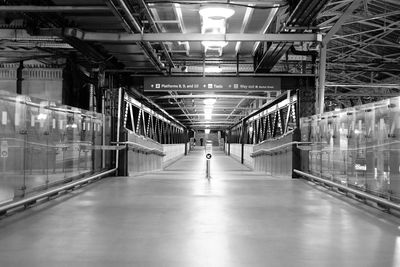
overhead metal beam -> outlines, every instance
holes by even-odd
[[[129,22],[130,22],[135,30],[141,33],[143,33],[143,30],[136,19],[132,14],[125,2],[124,0],[117,0],[117,1],[119,5],[122,9],[124,13],[127,17]],[[119,14],[120,14],[119,10],[117,10]],[[112,3],[112,0],[108,0],[111,1]],[[132,33],[134,32],[133,30]]]
[[[365,44],[359,47],[346,50],[342,55],[338,56],[336,60],[333,61],[336,61],[341,60],[354,53],[358,51],[360,50],[358,49],[364,49],[366,48],[378,40],[382,39],[386,36],[392,33],[395,29],[393,28],[387,31],[384,31],[381,33],[375,35],[365,40],[364,41]],[[392,26],[400,23],[400,21],[398,21],[387,25],[387,28],[393,27]]]
[[[138,0],[141,5],[143,6],[145,14],[156,34],[159,34],[160,32],[158,26],[155,21],[147,5],[144,0]],[[165,44],[166,43],[160,42],[160,44],[166,58],[166,59],[171,67],[175,68],[175,65],[167,48]]]
[[[361,31],[357,31],[353,33],[342,35],[338,35],[334,37],[331,38],[334,39],[339,39],[349,37],[361,35],[365,35],[366,33],[370,33],[378,31],[382,31],[391,30],[391,28],[389,27],[382,27],[380,28],[372,29]],[[398,26],[396,25],[395,24],[393,29],[396,30],[398,29]]]
[[[278,5],[287,5],[287,1],[285,0],[264,0],[236,1],[232,0],[228,2],[231,3],[229,4],[248,5],[254,5],[266,7],[270,7]],[[226,4],[227,2],[226,0],[217,0],[213,1],[201,0],[191,0],[189,4],[206,4],[210,3],[214,4],[218,3],[222,4]],[[186,0],[175,0],[174,3],[179,3],[186,4],[189,2]],[[154,4],[157,4],[157,1],[153,1]],[[162,1],[160,2],[164,3],[167,1]]]
[[[240,95],[234,95],[214,94],[202,94],[200,95],[184,95],[174,96],[168,95],[157,97],[155,98],[158,99],[166,99],[175,98],[179,99],[190,98],[192,99],[197,98],[223,98],[242,99],[264,99],[269,100],[272,98],[268,97],[260,96]]]
[[[202,113],[194,113],[192,114],[180,114],[174,115],[172,116],[177,117],[194,116],[203,116],[206,114]],[[233,115],[227,114],[214,114],[213,112],[212,116],[226,116],[224,117],[228,116],[241,117],[245,115],[242,114],[231,114]]]
[[[278,42],[299,42],[303,41],[307,42],[322,41],[322,35],[313,33],[295,34],[286,33],[284,34],[212,34],[190,33],[166,33],[152,34],[153,33],[144,34],[108,33],[104,32],[88,32],[73,28],[66,28],[64,31],[64,35],[74,37],[86,41],[116,42],[123,43],[150,42],[177,41],[186,41],[195,42],[206,41],[247,42],[261,41]]]
[[[227,118],[227,120],[230,119],[231,115],[233,115],[243,102],[244,100],[245,99],[241,99],[237,105],[233,109]]]
[[[202,125],[215,124],[219,124],[230,125],[234,123],[235,122],[223,121],[200,121],[191,123],[187,124],[189,125]]]
[[[376,20],[389,17],[391,16],[395,16],[400,14],[400,11],[395,11],[391,12],[386,12],[381,14],[375,15],[368,17],[358,17],[360,18],[355,20],[349,21],[343,24],[344,25],[348,25],[350,24],[363,22],[371,20]]]
[[[88,43],[72,37],[66,36],[62,36],[62,31],[59,29],[63,29],[65,27],[64,23],[65,23],[64,19],[58,14],[52,14],[51,18],[47,16],[42,16],[39,14],[24,14],[24,16],[27,16],[35,20],[41,21],[42,26],[50,28],[51,30],[59,33],[57,36],[61,37],[64,41],[74,48],[87,57],[92,59],[98,62],[102,62],[106,64],[110,67],[116,67],[119,65],[114,58],[110,58],[110,56],[101,51],[97,48]],[[87,60],[83,65],[90,65]]]
[[[234,107],[231,105],[226,105],[220,106],[222,105],[218,105],[213,107],[213,110],[230,110]],[[181,110],[181,108],[177,107],[165,107],[164,110]],[[235,109],[239,110],[253,110],[253,108],[245,107],[240,107]],[[187,109],[192,110],[199,108],[197,107],[187,107]]]
[[[260,32],[260,34],[265,34],[269,27],[278,10],[278,8],[274,8],[272,9],[271,9],[267,18]],[[254,45],[252,49],[252,55],[254,55],[258,48],[260,44],[260,41],[257,41]]]
[[[133,35],[135,31],[138,32],[143,33],[143,30],[136,19],[132,14],[128,7],[124,1],[125,0],[117,0],[120,9],[115,4],[113,0],[107,0],[106,3],[111,9],[111,10],[116,17],[121,20],[123,28],[127,31],[126,35]],[[132,42],[138,45],[142,48],[144,53],[154,67],[158,71],[163,72],[164,68],[163,64],[157,56],[154,50],[149,42],[143,42],[138,41]],[[64,37],[69,35],[64,30],[63,32]],[[121,12],[120,7],[123,11],[123,14]],[[80,39],[78,36],[74,38]],[[123,16],[124,13],[127,18]]]
[[[336,22],[330,30],[325,36],[322,41],[323,45],[326,45],[337,31],[338,31],[343,24],[350,16],[356,8],[360,5],[363,0],[354,0],[346,10],[343,14]]]
[[[324,85],[327,87],[343,87],[368,88],[396,88],[400,89],[400,84],[343,84],[328,82]]]
[[[246,8],[246,11],[243,20],[242,25],[240,31],[240,32],[242,35],[245,31],[254,11],[255,10],[251,7],[253,6],[250,6]],[[235,48],[235,54],[237,55],[239,53],[241,45],[241,42],[237,42]]]
[[[1,6],[0,7],[0,12],[20,12],[33,13],[38,12],[42,13],[53,12],[111,12],[109,8],[106,6],[46,6],[24,5],[3,5]]]
[[[217,74],[207,74],[206,77],[223,77],[221,76],[228,77],[315,77],[315,74],[288,73],[259,73],[247,72],[243,73],[243,72],[238,75],[236,73],[226,73],[222,72]],[[120,73],[128,73],[132,72],[131,77],[159,77],[158,73],[144,73],[136,74],[137,70],[131,70],[128,68],[126,69],[106,69],[105,72]],[[168,76],[173,77],[188,77],[188,73],[172,73]],[[191,73],[190,76],[195,77],[203,77],[203,72],[199,73]]]
[[[190,112],[188,111],[184,102],[181,103],[177,100],[179,97],[178,93],[173,91],[169,91],[170,96],[173,97],[174,100],[176,104],[180,107],[182,112],[184,113],[182,114],[186,114]],[[189,121],[193,121],[192,118],[190,118],[187,114],[186,116]],[[183,106],[180,105],[182,104]]]
[[[342,98],[357,97],[386,97],[384,98],[398,97],[399,95],[399,93],[372,93],[374,92],[370,93],[369,92],[367,93],[336,93],[326,93],[326,97]]]
[[[176,17],[179,22],[178,26],[180,29],[182,33],[186,33],[186,30],[183,18],[182,11],[180,4],[176,3],[174,3],[173,6],[174,7],[173,9]],[[190,48],[190,46],[188,42],[184,42],[183,44],[185,47],[185,51],[187,56],[189,56]]]

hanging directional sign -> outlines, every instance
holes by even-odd
[[[206,91],[214,92],[233,91],[243,92],[244,91],[255,91],[259,92],[270,91],[281,91],[281,79],[278,77],[144,77],[144,91],[150,92],[153,91]]]

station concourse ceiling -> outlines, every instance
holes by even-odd
[[[0,60],[2,64],[33,60],[48,64],[57,64],[57,59],[74,55],[78,63],[88,70],[98,70],[128,76],[139,83],[131,87],[134,92],[139,92],[165,110],[185,125],[192,128],[204,128],[204,90],[144,90],[140,84],[149,77],[258,77],[318,77],[320,46],[327,47],[325,102],[327,108],[351,106],[392,96],[399,95],[400,21],[400,2],[396,0],[272,0],[235,1],[89,0],[84,1],[62,0],[3,0],[0,6]],[[275,93],[261,90],[237,90],[216,91],[213,115],[210,128],[222,128],[236,122],[254,109],[275,97]],[[229,7],[231,14],[227,15],[219,11],[215,14],[206,7]]]

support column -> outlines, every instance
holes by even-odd
[[[184,153],[185,157],[188,153],[189,147],[188,148],[188,143],[190,139],[189,140],[188,130],[184,130],[183,135],[182,133],[183,137],[183,139],[181,136],[180,140],[181,141],[179,142],[184,141],[185,145],[185,155]],[[190,144],[189,145],[190,147]]]
[[[95,90],[96,92],[96,87],[93,83],[89,83],[89,110],[92,111],[96,112],[96,102],[95,95],[96,97]],[[92,71],[90,71],[90,78],[96,79],[95,78],[95,73]]]
[[[319,77],[318,96],[317,113],[322,114],[324,111],[325,86],[326,72],[326,63],[327,49],[326,45],[321,44],[320,53],[320,58]]]
[[[230,156],[230,145],[232,140],[230,139],[232,138],[231,135],[231,130],[228,131],[227,143],[228,147],[227,151],[227,155]]]
[[[244,120],[242,121],[241,138],[240,142],[241,144],[241,163],[244,164],[244,147],[246,140],[247,135],[246,134],[246,121]]]
[[[24,65],[23,67],[23,62],[22,60],[19,64],[19,66],[17,70],[17,74],[16,89],[16,93],[18,94],[22,94],[22,80],[23,82],[22,72]]]

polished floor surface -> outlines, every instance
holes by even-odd
[[[195,151],[161,172],[149,173],[134,177],[122,177],[108,178],[27,210],[0,219],[0,266],[74,266],[128,266],[209,267],[304,266],[352,266],[373,267],[400,266],[400,231],[398,219],[379,210],[367,207],[314,186],[303,180],[280,177],[270,177],[252,172],[234,160],[220,153],[215,153],[211,166],[212,179],[205,179],[205,162],[201,151]]]

